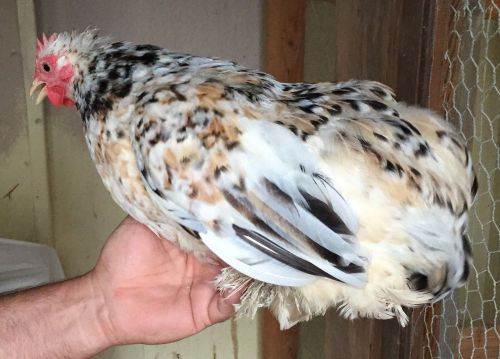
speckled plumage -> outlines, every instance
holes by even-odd
[[[412,306],[439,299],[466,280],[471,254],[466,237],[467,215],[477,188],[468,152],[462,139],[453,128],[429,111],[396,102],[390,89],[379,83],[368,81],[351,81],[343,83],[293,84],[280,83],[267,74],[249,69],[228,61],[174,53],[154,46],[115,42],[89,31],[81,34],[61,34],[42,49],[41,54],[62,54],[75,69],[71,94],[82,117],[86,141],[100,176],[116,202],[128,213],[160,235],[203,257],[211,250],[232,267],[224,270],[216,282],[222,291],[248,285],[238,312],[253,315],[258,307],[270,307],[284,328],[322,313],[330,306],[338,305],[346,317],[366,316],[385,319],[396,316],[403,325],[407,320],[401,306]]]

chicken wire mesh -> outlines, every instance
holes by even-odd
[[[448,66],[444,111],[447,120],[455,124],[466,138],[473,157],[476,172],[479,182],[479,191],[474,205],[470,212],[469,235],[474,255],[474,265],[471,269],[469,279],[465,287],[455,292],[441,304],[426,308],[428,332],[424,357],[441,358],[499,358],[500,328],[499,318],[500,298],[499,288],[500,276],[500,250],[499,245],[500,227],[500,102],[499,71],[500,57],[499,0],[478,1],[452,1],[451,10],[451,31],[445,58]]]

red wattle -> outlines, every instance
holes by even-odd
[[[63,102],[63,105],[70,107],[71,107],[75,106],[75,102],[69,99],[65,98]]]
[[[52,86],[47,88],[47,94],[48,98],[52,104],[56,106],[60,106],[63,105],[64,101],[65,93],[64,89],[60,86]]]
[[[67,98],[66,99],[64,87],[55,85],[56,86],[51,86],[47,88],[47,94],[48,98],[51,102],[53,105],[58,106],[64,105],[65,106],[75,106],[75,102],[71,100]]]

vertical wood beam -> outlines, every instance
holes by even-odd
[[[266,0],[265,7],[265,70],[282,82],[298,82],[303,80],[304,66],[305,8],[305,0]],[[294,359],[298,357],[299,345],[299,329],[298,325],[286,331],[281,331],[277,322],[269,311],[264,311],[262,319],[262,358],[267,359]]]
[[[19,35],[21,46],[22,61],[24,76],[24,83],[26,98],[26,113],[28,125],[28,136],[30,159],[30,166],[32,175],[33,197],[34,241],[44,244],[53,245],[53,236],[52,215],[50,199],[49,180],[47,153],[46,128],[44,120],[43,106],[36,105],[34,99],[30,98],[29,91],[33,80],[32,75],[34,68],[36,43],[37,37],[35,13],[35,8],[33,0],[17,0]]]
[[[265,70],[274,76],[279,80],[285,82],[298,82],[303,81],[304,65],[304,48],[305,26],[305,0],[267,0],[265,8]]]

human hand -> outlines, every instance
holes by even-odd
[[[225,320],[233,314],[233,305],[239,301],[239,294],[235,293],[223,298],[213,286],[213,280],[222,267],[213,264],[200,262],[196,257],[181,250],[171,242],[158,237],[145,226],[128,216],[113,233],[103,249],[97,265],[88,275],[94,292],[99,296],[103,305],[101,318],[105,318],[102,324],[102,330],[113,344],[136,343],[166,343],[175,341],[194,334],[215,323]]]

